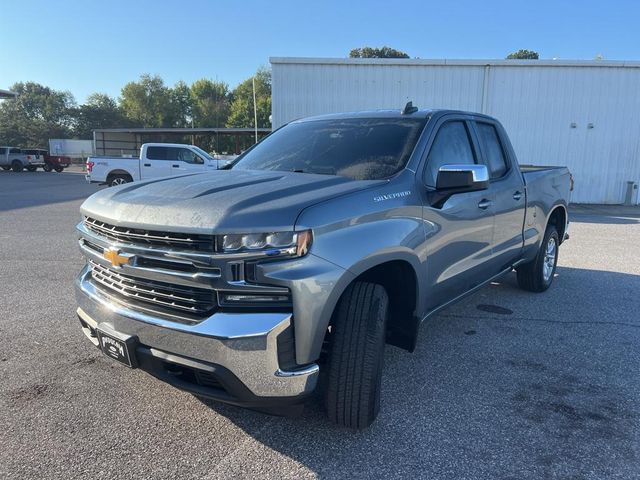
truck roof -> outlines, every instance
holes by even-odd
[[[308,117],[296,120],[290,123],[321,120],[338,119],[363,118],[426,118],[436,113],[455,113],[492,118],[487,115],[475,112],[471,112],[451,109],[420,109],[412,113],[404,114],[401,109],[385,109],[383,110],[374,110],[326,114]]]

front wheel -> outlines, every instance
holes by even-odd
[[[54,168],[55,172],[60,173],[64,170],[64,168],[60,166],[55,166]]]
[[[325,403],[329,419],[342,426],[357,429],[367,428],[375,419],[379,411],[386,326],[389,300],[386,290],[380,285],[368,282],[358,281],[349,286],[343,295],[337,307],[331,327],[331,340],[328,363],[328,376],[325,395]]]
[[[37,167],[32,165],[30,165],[25,168],[30,172],[35,172],[37,169]]]
[[[23,167],[22,163],[18,160],[14,160],[11,165],[11,168],[13,172],[22,172],[23,168]]]
[[[549,225],[546,230],[541,246],[534,260],[517,268],[517,280],[520,287],[525,290],[536,292],[542,292],[548,289],[552,283],[556,269],[559,249],[559,236],[555,225]]]
[[[46,172],[51,172],[52,170],[52,169],[51,165],[47,164],[46,164],[43,166],[43,170]]]

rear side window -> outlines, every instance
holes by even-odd
[[[7,148],[3,147],[0,147],[0,155],[5,155],[7,152]]]
[[[156,146],[154,147],[148,147],[147,150],[147,158],[151,160],[166,160],[167,158],[167,147],[160,147]]]
[[[498,136],[496,129],[493,125],[486,123],[477,123],[477,130],[486,162],[492,179],[496,179],[501,177],[506,173],[508,169],[503,149]]]
[[[476,163],[466,126],[463,121],[451,121],[442,125],[438,131],[435,139],[427,157],[427,162],[424,177],[425,184],[432,186],[436,185],[437,174],[440,167],[444,165],[455,164],[472,164]]]
[[[14,154],[18,154],[22,153],[22,150],[18,148],[11,148],[9,152],[9,153]]]

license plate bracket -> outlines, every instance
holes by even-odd
[[[138,341],[137,337],[120,333],[116,331],[108,325],[100,324],[96,330],[99,346],[103,354],[125,365],[130,368],[136,368],[137,364],[135,352]]]

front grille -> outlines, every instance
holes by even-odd
[[[91,281],[97,289],[120,303],[138,310],[144,310],[167,316],[196,321],[212,314],[217,306],[215,292],[210,290],[172,284],[129,276],[107,268],[90,260],[91,272]]]
[[[167,232],[132,228],[128,227],[116,226],[85,216],[84,221],[86,228],[98,235],[114,241],[128,244],[139,245],[146,247],[151,246],[181,250],[187,250],[197,252],[214,252],[214,236],[210,235]]]

